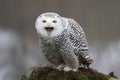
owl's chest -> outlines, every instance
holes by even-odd
[[[52,56],[60,54],[59,52],[60,46],[58,42],[59,41],[55,41],[51,40],[53,41],[46,41],[42,42],[42,50],[44,54],[49,55],[54,55]]]
[[[59,46],[57,44],[53,43],[44,43],[42,47],[43,52],[45,56],[50,62],[54,64],[58,64],[62,62],[62,58],[60,54],[61,54],[59,48]]]
[[[56,51],[56,47],[58,47],[54,44],[56,43],[50,42],[43,42],[42,45],[42,49],[44,53],[54,53]]]

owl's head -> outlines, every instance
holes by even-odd
[[[62,17],[56,13],[48,12],[49,13],[44,13],[39,16],[38,17],[36,21],[35,26],[36,29],[38,34],[39,34],[43,37],[50,38],[56,37],[57,36],[63,32],[67,26],[67,19],[66,19]]]

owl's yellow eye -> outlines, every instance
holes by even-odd
[[[55,20],[53,20],[53,23],[57,23],[57,21]]]
[[[45,23],[48,21],[44,20],[41,22]]]

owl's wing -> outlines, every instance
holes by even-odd
[[[67,47],[67,49],[69,49],[69,50],[74,52],[74,54],[78,56],[79,62],[81,64],[85,67],[85,65],[88,69],[89,65],[93,62],[93,60],[91,56],[88,52],[88,48],[89,49],[85,34],[82,28],[75,20],[71,19],[68,18],[67,21],[68,19],[68,24],[66,33],[69,34],[65,37],[67,37],[66,44],[67,46],[66,45],[64,49]]]
[[[70,33],[69,36],[70,34],[69,38],[71,42],[72,43],[74,48],[74,52],[77,54],[82,53],[87,53],[89,48],[88,45],[85,34],[82,28],[74,19],[69,19],[68,17],[68,24],[69,22],[68,29],[70,29],[69,32]]]

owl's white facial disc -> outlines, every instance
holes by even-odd
[[[45,13],[41,15],[37,18],[35,25],[35,27],[37,31],[37,33],[41,35],[42,37],[51,38],[55,37],[62,33],[64,31],[65,27],[62,23],[61,18],[60,20],[60,16],[56,15],[53,13]]]

